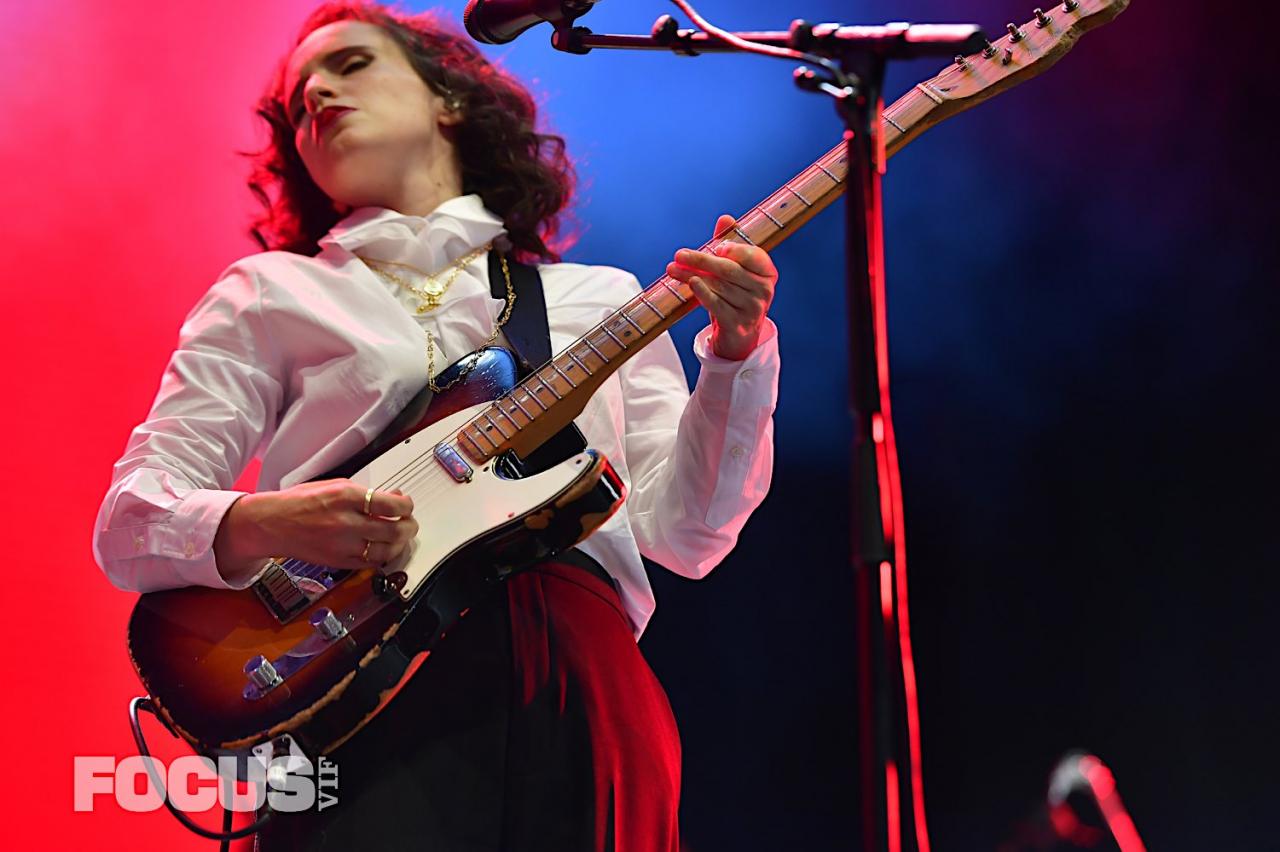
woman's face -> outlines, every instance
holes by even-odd
[[[460,178],[454,147],[440,129],[460,122],[460,114],[447,110],[442,97],[431,90],[415,71],[397,43],[380,27],[360,21],[339,21],[314,30],[294,49],[285,68],[285,106],[295,133],[295,146],[313,180],[335,203],[351,206],[392,206],[411,184]]]

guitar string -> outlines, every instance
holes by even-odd
[[[843,182],[834,176],[825,166],[837,165],[844,160],[833,156],[834,152],[828,152],[802,171],[794,178],[754,207],[737,222],[740,226],[749,228],[758,223],[757,211],[779,230],[783,230],[789,222],[779,225],[768,211],[770,203],[778,200],[778,196],[783,194],[784,190],[794,192],[793,184],[808,184],[820,172],[838,185]],[[418,456],[397,473],[402,477],[400,482],[391,487],[410,491],[411,484],[416,485],[415,480],[425,476],[427,480],[423,490],[415,492],[418,499],[428,501],[448,491],[450,485],[456,484],[452,477],[445,477],[438,467],[431,465],[435,458],[432,451]],[[597,342],[603,346],[608,346],[608,342],[602,338],[597,341],[591,338],[604,332],[610,319],[616,319],[620,315],[631,319],[629,311],[635,309],[637,300],[643,303],[643,298],[657,283],[641,292],[640,297],[629,302],[586,334],[575,343],[533,372],[546,385],[546,380],[541,377],[542,370],[566,354],[571,353],[579,346],[587,346],[587,351],[581,353],[583,359],[595,354],[597,347],[590,345]],[[290,557],[280,564],[293,576],[302,576],[319,581],[325,574],[340,570],[305,562]],[[523,390],[526,396],[526,400],[537,405],[535,392],[527,384],[527,378],[512,389],[490,401],[488,409],[496,408],[505,413],[499,404],[505,398],[516,399],[517,393]],[[915,97],[914,90],[881,111],[882,115],[889,119],[894,127],[899,127],[893,120],[910,106],[907,99]],[[454,442],[465,429],[474,424],[478,430],[478,415],[463,424],[439,443]],[[379,486],[379,490],[385,489],[395,479],[395,475]],[[708,250],[716,240],[703,244],[703,250]],[[757,221],[748,221],[748,217],[753,217]],[[571,370],[573,365],[569,365],[565,371]],[[780,209],[785,203],[772,209]],[[607,358],[602,366],[609,363]],[[907,131],[900,129],[900,134]],[[517,426],[517,433],[521,427]]]
[[[450,476],[446,477],[442,471],[430,463],[435,460],[434,450],[417,456],[379,486],[377,490],[386,490],[389,486],[409,492],[420,500],[428,501],[445,493],[457,482]],[[535,376],[545,385],[548,381],[540,375],[545,368],[568,353],[574,353],[575,347],[586,346],[588,351],[581,352],[583,358],[589,357],[598,349],[591,344],[597,343],[607,347],[609,343],[603,337],[593,340],[593,336],[603,333],[605,337],[611,336],[605,331],[610,321],[614,319],[614,328],[623,328],[616,323],[621,318],[633,319],[629,312],[640,306],[635,303],[644,301],[638,298],[624,305],[569,347],[533,372],[530,377]],[[291,558],[281,563],[294,576],[302,576],[317,580],[334,569]],[[532,389],[528,378],[488,403],[486,410],[496,408],[503,414],[508,414],[499,403],[505,398],[515,399],[520,391],[524,392],[528,401],[537,405],[536,394]],[[759,220],[754,214],[758,211],[780,230],[786,226],[778,227],[766,210],[767,206],[783,192],[780,188],[737,221],[742,226],[751,228],[757,221],[748,221],[749,217]],[[816,164],[807,167],[782,189],[791,189],[793,183],[806,184],[820,172],[839,183],[824,166],[824,158],[819,158]],[[476,421],[480,418],[477,413],[439,443],[452,443],[466,429],[473,425],[485,432]],[[514,418],[510,418],[518,433],[520,428]],[[714,239],[703,245],[704,250],[712,246]],[[647,294],[656,284],[642,291],[641,296]],[[425,477],[424,483],[414,482]],[[565,371],[571,370],[573,365],[569,365]],[[609,364],[607,358],[602,366]]]
[[[522,391],[531,405],[540,406],[531,382],[535,378],[546,386],[555,381],[555,375],[549,380],[542,376],[544,370],[566,354],[582,347],[586,347],[579,355],[583,358],[609,345],[607,327],[623,331],[626,324],[623,316],[634,321],[631,313],[644,305],[638,297],[621,307],[577,341],[549,361],[541,365],[515,387],[493,399],[482,409],[436,444],[454,443],[468,427],[474,426],[484,434],[494,430],[485,429],[477,422],[481,415],[496,407],[502,413],[501,401],[507,398],[516,399]],[[429,502],[447,492],[458,483],[435,463],[434,448],[416,456],[378,486],[377,490],[401,489],[417,501]],[[326,574],[338,569],[290,558],[280,564],[292,576],[319,580]],[[607,365],[610,359],[605,358],[602,367]],[[715,240],[704,245],[709,247]]]
[[[618,321],[634,320],[630,313],[643,305],[643,298],[657,283],[646,289],[636,298],[624,305],[560,353],[539,367],[513,388],[490,401],[485,408],[467,420],[437,444],[452,443],[469,427],[474,426],[483,432],[490,432],[478,424],[479,415],[495,408],[506,416],[519,409],[519,405],[509,413],[499,403],[507,397],[515,400],[520,392],[524,393],[527,401],[541,408],[530,380],[535,377],[545,385],[549,382],[540,374],[550,365],[571,352],[584,358],[593,357],[604,358],[595,351],[609,345],[607,328],[612,320],[614,329],[623,330]],[[434,448],[417,456],[378,486],[377,490],[401,489],[418,500],[428,502],[447,492],[457,482],[437,465],[432,464],[435,460]],[[823,166],[833,165],[824,155],[738,220],[739,227],[752,228],[761,217],[769,218],[772,226],[780,230],[787,225],[778,226],[765,210],[786,190],[792,189],[792,184],[806,185],[820,173],[830,179],[835,179]],[[319,580],[327,573],[338,570],[289,557],[280,564],[290,575]],[[718,241],[714,238],[701,247],[705,252]],[[521,428],[511,416],[518,434]],[[565,368],[566,372],[574,368],[572,364]],[[585,346],[581,353],[574,351]],[[603,367],[610,361],[605,359]]]
[[[593,356],[604,361],[602,368],[611,360],[595,353],[609,347],[607,327],[625,332],[625,317],[635,321],[630,314],[645,305],[639,296],[624,305],[560,353],[539,367],[513,388],[490,401],[488,405],[436,444],[453,443],[469,427],[474,426],[483,433],[492,432],[478,424],[479,416],[495,408],[505,413],[500,404],[503,399],[516,399],[522,391],[528,402],[536,407],[542,407],[531,385],[534,377],[544,384],[555,381],[555,375],[549,380],[542,376],[543,370],[571,352],[583,359]],[[429,451],[417,455],[379,485],[376,490],[402,489],[417,501],[429,502],[447,492],[457,482],[435,463],[434,447]],[[291,558],[281,563],[290,575],[318,580],[335,569]],[[749,213],[738,222],[749,228],[753,223],[748,221]],[[814,170],[812,165],[797,177],[804,178]],[[704,251],[716,243],[714,239],[704,244]],[[645,295],[656,285],[652,285],[640,294]],[[565,370],[572,370],[572,363]]]

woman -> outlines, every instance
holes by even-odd
[[[385,563],[403,551],[432,510],[399,491],[367,491],[345,480],[310,481],[362,449],[440,369],[500,335],[505,303],[491,294],[489,248],[538,263],[552,349],[558,352],[638,292],[636,278],[616,269],[560,263],[551,245],[572,185],[561,139],[536,133],[534,103],[522,87],[432,20],[344,2],[313,12],[259,110],[274,134],[251,185],[268,209],[253,231],[266,250],[231,265],[189,315],[149,417],[135,430],[116,469],[95,529],[95,553],[113,584],[139,592],[192,584],[245,589],[275,553],[344,569]],[[768,489],[778,366],[776,330],[766,316],[777,274],[765,251],[730,242],[712,252],[680,250],[666,272],[689,285],[711,318],[694,345],[703,367],[691,397],[674,346],[666,335],[632,357],[605,382],[576,421],[591,445],[606,454],[629,488],[625,506],[578,547],[589,559],[549,561],[518,575],[455,627],[431,659],[373,722],[329,757],[340,766],[340,804],[321,812],[277,816],[259,838],[261,848],[336,848],[341,843],[388,849],[678,849],[679,739],[665,694],[635,646],[654,605],[641,554],[686,577],[703,577],[733,546],[740,528]],[[232,484],[255,453],[262,461],[257,493],[235,492]],[[721,216],[717,234],[734,223]]]

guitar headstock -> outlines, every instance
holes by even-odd
[[[957,56],[954,64],[929,81],[929,86],[946,101],[964,102],[962,108],[966,108],[1009,87],[1041,73],[1068,52],[1083,33],[1110,21],[1127,7],[1129,0],[1066,0],[1051,7],[1035,10],[1031,19],[1020,26],[1007,24],[1008,33],[991,43],[984,51],[968,56]]]

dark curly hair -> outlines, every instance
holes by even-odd
[[[450,30],[431,14],[413,15],[375,3],[342,0],[323,4],[305,20],[295,45],[319,28],[344,19],[379,25],[400,47],[420,78],[438,95],[456,98],[462,105],[463,121],[452,131],[461,162],[463,193],[478,193],[487,208],[502,218],[517,258],[527,261],[556,261],[572,239],[561,236],[561,217],[571,198],[575,175],[561,136],[537,132],[535,100],[520,83],[488,61],[466,37]],[[284,79],[286,56],[256,111],[270,128],[271,142],[261,151],[247,154],[254,164],[248,187],[266,209],[253,222],[249,233],[264,250],[284,250],[312,256],[319,252],[317,241],[344,216],[314,182],[297,152],[285,102]]]

